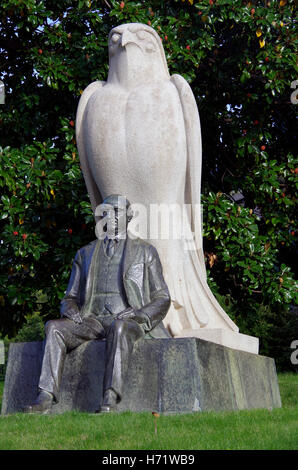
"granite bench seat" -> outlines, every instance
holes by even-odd
[[[281,406],[279,390],[274,359],[233,349],[196,338],[179,338],[175,339],[148,339],[139,341],[136,345],[131,359],[130,368],[125,382],[124,397],[118,410],[145,411],[155,411],[169,413],[184,413],[205,410],[233,410],[255,408],[272,408]],[[87,342],[68,354],[66,358],[61,388],[60,402],[53,407],[53,413],[60,413],[71,410],[93,412],[99,408],[101,403],[105,356],[105,341],[94,340]],[[10,345],[2,406],[2,414],[14,413],[35,401],[43,354],[43,342],[32,342],[30,343],[15,343]]]

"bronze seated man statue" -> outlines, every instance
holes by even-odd
[[[25,409],[26,412],[39,413],[50,413],[53,403],[59,402],[59,392],[65,358],[67,353],[88,340],[106,339],[106,359],[101,412],[107,412],[115,410],[122,397],[124,380],[135,341],[145,337],[161,338],[170,336],[162,323],[170,305],[169,291],[163,277],[161,264],[156,249],[145,241],[127,236],[127,226],[132,217],[129,201],[121,196],[113,195],[106,198],[100,207],[102,211],[101,221],[105,234],[78,251],[75,257],[68,287],[64,298],[61,303],[61,319],[48,321],[45,327],[46,333],[45,347],[39,384],[39,391],[36,402]],[[113,226],[112,236],[107,229],[109,223]]]

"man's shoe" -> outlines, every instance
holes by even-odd
[[[117,409],[117,395],[112,389],[108,389],[104,394],[103,402],[101,407],[100,410],[101,413],[107,413],[118,410]]]
[[[54,397],[51,393],[44,390],[41,390],[37,398],[35,403],[24,408],[24,412],[29,413],[34,413],[47,414],[51,412]]]

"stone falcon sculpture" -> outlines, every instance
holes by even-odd
[[[150,208],[150,204],[190,204],[200,206],[201,158],[201,136],[199,116],[194,96],[186,80],[180,75],[170,76],[161,40],[155,30],[145,24],[133,23],[118,26],[112,29],[109,35],[109,72],[107,81],[95,81],[86,88],[81,97],[77,111],[76,128],[77,142],[82,169],[93,210],[107,196],[114,193],[123,194],[129,199]],[[173,336],[201,336],[194,331],[217,328],[238,332],[238,328],[220,306],[207,285],[202,243],[201,215],[194,220],[193,211],[187,222],[196,236],[196,250],[185,250],[184,239],[149,240],[157,249],[163,266],[164,274],[173,301],[164,324]],[[181,222],[176,217],[175,224]]]

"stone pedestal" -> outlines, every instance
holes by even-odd
[[[124,394],[119,410],[144,411],[155,411],[169,413],[186,413],[207,410],[233,410],[255,408],[267,408],[280,407],[281,403],[274,359],[233,349],[197,338],[178,338],[176,339],[154,339],[142,340],[136,344],[131,360],[130,369],[126,379]],[[67,355],[62,382],[60,402],[53,407],[53,412],[58,413],[75,409],[83,411],[92,412],[99,408],[101,403],[105,356],[105,341],[89,341]],[[43,353],[43,342],[10,344],[9,354],[2,407],[2,414],[15,413],[35,400]]]
[[[202,339],[207,341],[212,342],[238,350],[249,352],[254,354],[258,354],[259,350],[259,339],[255,337],[239,333],[239,332],[224,328],[202,328],[198,329],[183,329],[181,335],[176,337],[194,337]]]

